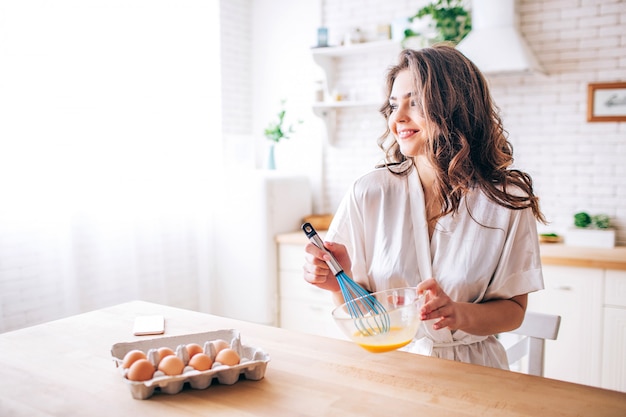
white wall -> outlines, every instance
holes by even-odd
[[[222,14],[222,54],[224,108],[223,106],[225,159],[232,168],[250,170],[267,168],[269,142],[262,134],[270,122],[274,122],[281,107],[281,100],[286,100],[286,123],[295,125],[296,131],[276,148],[277,167],[282,173],[308,175],[317,196],[314,200],[318,210],[322,210],[321,193],[323,124],[312,112],[311,105],[315,80],[322,78],[321,69],[314,64],[309,51],[316,42],[316,30],[320,23],[320,0],[234,0],[221,2]]]
[[[222,80],[221,93],[225,100],[222,108],[223,128],[224,160],[234,162],[239,166],[250,168],[254,167],[256,158],[254,143],[251,136],[252,128],[252,114],[253,104],[250,98],[253,84],[252,61],[252,0],[220,0],[221,37],[220,42],[221,48],[219,65],[222,71]],[[217,159],[223,155],[216,155]]]
[[[291,138],[279,144],[276,150],[278,169],[289,173],[310,175],[314,195],[314,210],[323,210],[321,195],[323,125],[320,119],[313,114],[311,106],[314,94],[314,81],[321,78],[321,70],[313,62],[309,49],[317,43],[317,28],[320,24],[320,6],[318,0],[252,0],[252,90],[249,97],[252,107],[252,129],[250,133],[255,149],[255,167],[260,168],[266,167],[268,141],[262,134],[268,124],[276,119],[276,115],[280,109],[280,101],[286,98],[287,124],[301,120],[303,124],[297,124]]]

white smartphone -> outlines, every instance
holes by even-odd
[[[141,316],[137,316],[134,321],[133,334],[138,336],[141,335],[155,335],[164,333],[164,317],[161,315],[145,315]]]

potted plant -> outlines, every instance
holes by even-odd
[[[569,245],[575,246],[598,247],[611,248],[615,246],[615,230],[610,227],[610,219],[608,215],[604,214],[590,215],[586,212],[579,212],[574,215],[574,227],[569,229],[565,237],[565,243]]]
[[[274,149],[275,145],[279,143],[283,140],[289,139],[291,133],[295,131],[294,125],[285,126],[285,119],[286,111],[285,107],[286,101],[284,98],[281,102],[281,108],[277,115],[277,121],[271,123],[265,128],[264,133],[265,136],[270,142],[268,161],[268,169],[276,169]],[[299,119],[298,124],[303,123]]]
[[[405,30],[405,36],[402,43],[404,47],[412,43],[417,38],[421,45],[424,42],[431,44],[437,42],[446,41],[457,44],[471,31],[471,14],[465,9],[463,0],[436,0],[418,10],[416,14],[409,19],[412,23],[411,27]]]

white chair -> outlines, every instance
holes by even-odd
[[[507,333],[522,336],[517,342],[506,348],[507,357],[510,365],[515,364],[527,355],[527,373],[532,375],[543,376],[544,355],[545,339],[556,340],[558,335],[561,320],[560,316],[527,311],[522,325],[518,328]]]

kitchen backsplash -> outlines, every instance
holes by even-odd
[[[597,82],[626,81],[626,2],[621,0],[549,0],[520,0],[518,4],[521,31],[548,75],[488,76],[494,98],[499,106],[514,149],[516,167],[528,171],[533,177],[543,210],[550,223],[540,231],[562,233],[573,224],[573,214],[579,211],[608,214],[617,230],[617,244],[626,244],[626,186],[624,182],[626,171],[626,123],[610,122],[592,123],[586,122],[587,84]],[[355,177],[370,169],[380,160],[381,154],[374,141],[383,132],[382,119],[375,110],[339,110],[334,143],[325,149],[323,191],[325,206],[320,210],[332,212]],[[382,2],[354,0],[324,0],[322,10],[322,22],[327,26],[331,43],[340,42],[344,34],[357,27],[364,33],[372,32],[378,24],[387,23],[395,18],[414,14],[424,2],[396,0]],[[356,84],[365,77],[373,77],[362,68],[381,67],[374,56],[365,55],[358,65],[339,65],[338,79],[347,78]],[[381,89],[385,78],[381,72],[378,83]]]

